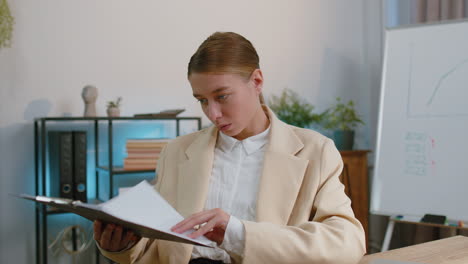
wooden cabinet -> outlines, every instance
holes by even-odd
[[[340,151],[344,164],[343,171],[340,178],[345,186],[345,191],[352,203],[352,208],[356,217],[363,225],[366,235],[366,245],[368,245],[368,236],[369,200],[368,175],[367,155],[369,151],[367,150],[354,150],[350,151]]]

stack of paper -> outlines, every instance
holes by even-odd
[[[107,223],[115,223],[133,231],[138,235],[144,237],[173,241],[210,247],[214,243],[203,236],[196,239],[189,238],[187,235],[195,231],[193,229],[181,234],[170,231],[170,228],[184,219],[169,203],[162,198],[148,182],[144,181],[129,189],[118,196],[106,202],[99,204],[91,204],[60,198],[56,198],[41,196],[20,195],[20,197],[31,200],[80,215],[90,220],[100,220]]]

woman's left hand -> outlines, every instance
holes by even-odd
[[[217,208],[215,209],[207,210],[192,215],[171,228],[172,232],[182,233],[196,226],[200,225],[200,228],[196,231],[188,235],[191,238],[196,238],[203,235],[209,239],[216,242],[219,245],[223,243],[225,233],[230,217],[231,216],[221,209]]]

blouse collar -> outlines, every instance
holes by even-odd
[[[216,147],[220,149],[224,152],[231,152],[237,144],[241,144],[248,155],[249,155],[259,150],[268,142],[268,137],[270,132],[271,124],[267,129],[260,133],[240,141],[223,133],[223,132],[219,131],[219,135]]]

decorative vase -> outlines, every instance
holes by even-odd
[[[108,107],[107,109],[107,113],[108,117],[119,117],[120,115],[120,109],[117,107]]]
[[[98,94],[97,88],[96,87],[91,85],[86,85],[82,90],[82,98],[85,104],[85,108],[83,116],[86,117],[95,117],[97,116],[96,109],[96,101]]]
[[[351,150],[353,149],[354,139],[354,131],[352,130],[338,130],[334,131],[334,141],[336,146],[338,150]]]

